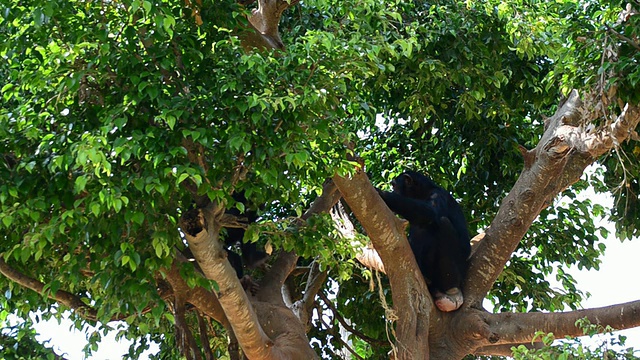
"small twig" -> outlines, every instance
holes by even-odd
[[[309,75],[306,80],[303,86],[303,88],[306,88],[310,80],[314,74],[317,67],[317,66],[314,62],[311,66]]]
[[[191,360],[202,360],[201,354],[199,348],[187,323],[185,315],[186,309],[186,302],[184,294],[176,293],[174,300],[174,313],[176,336],[176,342],[186,359]]]
[[[356,330],[346,322],[344,318],[339,314],[337,310],[333,304],[326,296],[323,292],[319,292],[318,295],[331,311],[333,313],[334,317],[346,330],[372,345],[381,345],[388,346],[389,344],[388,342],[375,339],[368,336]]]
[[[214,358],[210,345],[209,338],[207,332],[207,325],[202,315],[198,310],[196,313],[200,334],[200,341],[206,360],[213,360]]]
[[[249,170],[244,164],[245,157],[244,153],[239,153],[237,156],[236,166],[235,164],[234,168],[233,173],[231,181],[232,186],[235,186],[240,180],[244,180]]]
[[[318,262],[315,261],[311,264],[311,268],[308,274],[307,283],[304,291],[304,295],[302,299],[296,302],[295,308],[299,310],[298,316],[305,326],[306,327],[310,323],[315,297],[324,284],[327,277],[327,271],[320,271]]]
[[[622,40],[626,42],[633,47],[640,51],[640,45],[631,39],[618,32],[612,28],[607,25],[605,25],[607,29],[607,31]]]
[[[339,333],[337,337],[334,333],[333,335],[349,352],[353,355],[359,359],[364,360],[361,356],[354,351],[339,335]],[[333,329],[333,327],[328,324],[320,317],[322,324],[329,329],[329,328]]]

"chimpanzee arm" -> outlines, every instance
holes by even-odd
[[[410,222],[413,222],[425,225],[437,221],[439,217],[437,211],[429,202],[418,199],[409,198],[393,192],[385,192],[378,189],[378,192],[391,211],[401,216]]]
[[[442,215],[447,217],[458,234],[460,241],[462,245],[461,250],[469,252],[470,248],[469,242],[470,240],[470,236],[467,225],[467,222],[460,206],[453,198],[449,198],[447,201],[442,204],[440,210]],[[442,209],[446,209],[446,211],[442,211]]]

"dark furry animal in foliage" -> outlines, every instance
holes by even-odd
[[[268,256],[265,252],[258,250],[256,243],[245,243],[243,240],[245,229],[241,228],[225,228],[226,232],[226,236],[224,242],[227,249],[228,259],[237,274],[238,278],[242,279],[244,275],[243,265],[249,268],[254,268],[260,266],[267,260]],[[234,200],[245,205],[244,213],[242,213],[235,207],[226,211],[227,214],[233,215],[243,220],[241,222],[249,225],[253,223],[259,218],[256,210],[249,207],[248,202],[243,192],[232,194]],[[238,255],[234,250],[236,246],[239,246],[242,255]]]
[[[400,175],[392,181],[393,192],[377,191],[390,209],[397,214],[408,220],[410,229],[408,239],[417,262],[437,306],[442,311],[447,312],[456,310],[463,304],[462,283],[465,278],[468,266],[467,261],[470,254],[470,237],[462,209],[450,193],[438,185],[429,178],[417,172],[409,171]]]

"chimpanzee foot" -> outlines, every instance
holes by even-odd
[[[464,302],[463,296],[461,290],[458,288],[451,288],[444,293],[437,291],[434,295],[435,304],[441,312],[449,312],[457,310]]]

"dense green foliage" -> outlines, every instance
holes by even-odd
[[[325,179],[348,168],[349,144],[363,160],[374,184],[386,188],[389,180],[406,168],[427,172],[460,200],[474,234],[488,225],[523,166],[518,146],[534,147],[542,133],[541,116],[551,115],[560,98],[571,88],[592,89],[602,77],[632,100],[639,95],[639,50],[608,32],[610,28],[630,39],[638,36],[638,15],[623,25],[616,24],[622,1],[438,1],[304,1],[284,13],[280,29],[287,50],[283,52],[244,52],[235,31],[245,25],[247,10],[232,1],[204,1],[200,13],[204,23],[198,26],[184,1],[125,0],[121,2],[6,0],[0,6],[0,83],[0,255],[15,269],[46,284],[44,297],[0,276],[0,290],[12,294],[0,302],[0,309],[21,316],[56,306],[46,296],[65,289],[96,308],[99,322],[122,317],[130,326],[122,335],[140,342],[130,354],[142,351],[149,340],[161,342],[166,359],[175,354],[172,315],[156,288],[158,271],[171,265],[174,250],[184,246],[176,224],[182,212],[193,204],[192,190],[232,206],[231,191],[243,191],[264,217],[253,240],[296,251],[307,259],[317,257],[336,270],[329,275],[341,283],[335,310],[366,336],[384,345],[387,336],[377,290],[370,292],[369,273],[343,261],[353,251],[327,231],[326,218],[314,217],[306,231],[292,230],[287,221],[302,214],[321,189]],[[578,307],[581,296],[565,267],[597,268],[602,249],[593,219],[603,213],[599,206],[574,196],[590,184],[602,192],[613,191],[616,206],[611,216],[622,239],[640,235],[639,199],[640,148],[635,142],[602,160],[602,175],[590,177],[566,191],[567,203],[546,209],[532,227],[490,295],[496,310],[555,310]],[[329,341],[338,349],[343,346],[318,323],[309,336],[318,338],[318,349],[330,357]],[[383,357],[389,349],[357,340],[356,344],[368,358]],[[603,52],[614,43],[621,46],[617,62],[602,61]],[[548,279],[553,269],[564,289],[553,289]],[[190,161],[190,152],[204,153],[206,165]],[[192,284],[204,282],[189,269],[183,269]],[[79,329],[85,320],[74,317]],[[224,353],[223,342],[213,347]]]

